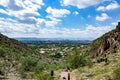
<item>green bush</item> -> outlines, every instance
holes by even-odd
[[[82,67],[86,65],[86,61],[84,57],[81,55],[74,55],[73,58],[72,57],[70,64],[71,62],[71,68],[76,69],[74,68]]]
[[[80,67],[82,67],[87,66],[92,67],[93,63],[91,59],[87,57],[89,56],[88,53],[83,53],[79,54],[77,53],[73,55],[72,55],[70,59],[70,67],[74,69]]]
[[[86,64],[88,67],[92,67],[93,65],[92,59],[88,58],[86,60]]]
[[[29,56],[27,57],[25,57],[21,58],[21,68],[20,66],[21,70],[26,71],[33,71],[37,64],[37,59]]]

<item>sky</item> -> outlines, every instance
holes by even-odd
[[[12,38],[20,38],[18,37],[27,38],[54,38],[79,39],[95,39],[101,36],[107,32],[115,28],[117,24],[118,21],[120,21],[120,0],[0,0],[0,33]]]

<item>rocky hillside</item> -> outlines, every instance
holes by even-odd
[[[76,69],[72,71],[72,75],[73,75],[77,78],[72,80],[120,80],[120,22],[118,22],[118,24],[115,29],[107,33],[106,33],[102,36],[95,40],[89,45],[88,45],[81,50],[84,51],[88,51],[90,53],[90,57],[92,55],[93,58],[91,58],[93,63],[92,66],[89,66],[79,67],[79,69]],[[84,63],[86,63],[85,61]],[[89,64],[91,64],[90,62]]]
[[[119,24],[115,27],[117,28],[105,34],[101,37],[94,41],[95,44],[93,45],[97,46],[98,49],[97,50],[93,55],[93,57],[95,57],[101,55],[105,53],[111,53],[113,51],[118,50],[120,43],[120,22],[117,23]],[[97,43],[98,43],[98,44],[97,45]]]
[[[20,80],[24,78],[32,79],[35,78],[35,74],[39,74],[40,73],[44,70],[48,69],[49,63],[54,63],[54,61],[50,58],[49,58],[44,55],[39,53],[39,49],[38,51],[35,47],[29,46],[21,42],[14,39],[8,37],[0,33],[0,80],[3,79],[16,80]]]
[[[0,79],[5,78],[9,78],[7,77],[15,75],[21,72],[20,69],[21,68],[23,68],[24,64],[23,66],[23,61],[21,60],[27,61],[28,58],[29,60],[29,58],[33,60],[35,59],[39,59],[41,56],[36,55],[37,53],[34,49],[30,47],[25,44],[14,39],[9,38],[0,33]]]
[[[14,39],[9,38],[6,36],[0,33],[0,48],[5,49],[7,49],[9,53],[11,51],[15,52],[16,51],[27,54],[27,53],[31,54],[29,53],[35,53],[32,49],[32,48],[27,46],[27,45],[20,42]],[[13,49],[14,49],[14,50],[13,51]]]

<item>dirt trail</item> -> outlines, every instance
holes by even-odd
[[[75,74],[74,74],[71,72],[62,71],[60,74],[60,80],[69,80],[68,78],[68,74],[70,74],[70,80],[76,80],[77,80]]]

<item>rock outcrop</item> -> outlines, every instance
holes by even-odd
[[[94,53],[93,57],[94,57],[104,54],[104,53],[112,50],[116,48],[120,45],[120,22],[117,23],[119,24],[115,27],[117,28],[105,34],[101,37],[102,43],[101,43],[99,48],[97,49],[96,53]]]

